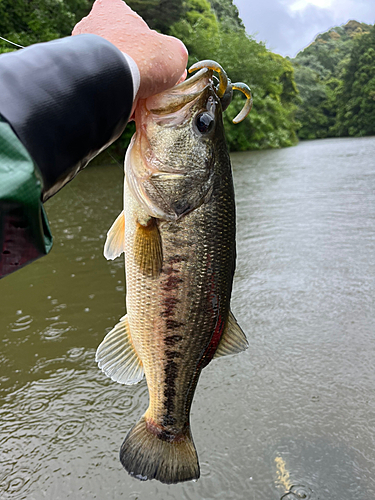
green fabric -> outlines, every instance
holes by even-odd
[[[52,246],[52,237],[45,212],[41,201],[42,183],[37,167],[27,151],[17,137],[8,123],[0,117],[0,278],[49,252]]]

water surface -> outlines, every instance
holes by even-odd
[[[126,432],[146,409],[148,397],[145,381],[130,388],[113,383],[97,369],[94,359],[96,346],[125,312],[124,299],[125,290],[123,260],[108,262],[101,256],[106,232],[122,208],[122,168],[110,166],[89,167],[46,205],[55,243],[50,255],[0,281],[0,499],[17,499],[183,499],[294,500],[298,499],[365,500],[375,499],[375,321],[374,302],[375,280],[375,138],[314,140],[289,149],[234,154],[232,158],[236,189],[238,236],[238,260],[231,308],[248,336],[250,348],[243,354],[214,361],[202,372],[192,407],[192,429],[201,464],[201,478],[198,482],[167,486],[154,481],[143,483],[128,476],[119,463],[118,452]]]

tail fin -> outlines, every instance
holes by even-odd
[[[190,431],[177,439],[172,440],[167,433],[153,433],[147,425],[144,415],[135,426],[130,430],[121,447],[120,452],[120,461],[129,474],[141,480],[157,479],[163,483],[171,484],[191,480],[198,479],[200,474],[197,453],[191,435]]]

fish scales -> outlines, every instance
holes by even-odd
[[[137,131],[128,150],[125,162],[124,211],[116,220],[108,233],[104,251],[106,257],[112,259],[125,252],[127,314],[107,335],[97,350],[96,358],[101,369],[115,381],[126,384],[138,383],[145,374],[149,393],[149,407],[125,438],[120,451],[120,462],[130,474],[142,480],[155,478],[166,484],[199,478],[199,463],[190,428],[190,410],[196,386],[202,369],[215,357],[238,353],[247,348],[247,340],[230,311],[230,300],[236,259],[234,190],[230,160],[225,141],[221,110],[229,104],[232,94],[231,84],[221,75],[219,91],[214,87],[211,69],[205,68],[194,77],[166,92],[142,102],[136,110]],[[251,107],[250,90],[243,84],[233,84],[233,88],[248,89],[248,101],[239,117],[244,117]],[[223,71],[215,62],[208,61],[217,72]]]
[[[127,306],[130,328],[135,347],[143,362],[150,395],[150,407],[146,415],[157,425],[165,427],[167,431],[174,432],[188,425],[188,416],[193,393],[190,389],[187,398],[184,391],[176,391],[176,387],[195,387],[200,371],[214,353],[207,352],[219,317],[224,325],[228,313],[235,259],[235,213],[232,178],[229,163],[224,155],[223,161],[217,163],[216,196],[177,222],[159,222],[163,253],[163,266],[158,278],[146,277],[142,274],[131,250],[137,227],[137,217],[141,209],[133,197],[129,212],[125,214],[125,227],[126,243],[130,248],[126,252]],[[125,195],[128,201],[133,195],[128,191]]]

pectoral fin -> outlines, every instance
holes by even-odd
[[[104,248],[104,255],[107,260],[113,260],[119,256],[125,251],[125,216],[123,210],[116,219],[110,229],[107,233],[107,237]]]
[[[156,220],[151,217],[146,225],[138,223],[135,237],[134,248],[134,258],[142,272],[147,276],[156,277],[159,275],[162,265],[162,246],[160,234]]]
[[[127,316],[126,314],[120,321],[106,336],[97,349],[95,358],[99,367],[105,374],[113,380],[122,384],[130,385],[138,383],[143,378],[144,374],[143,366],[133,346]]]
[[[223,356],[229,355],[236,354],[245,350],[248,348],[248,342],[244,333],[241,328],[238,324],[234,316],[230,310],[226,327],[223,334],[216,351],[213,357],[213,359]]]

